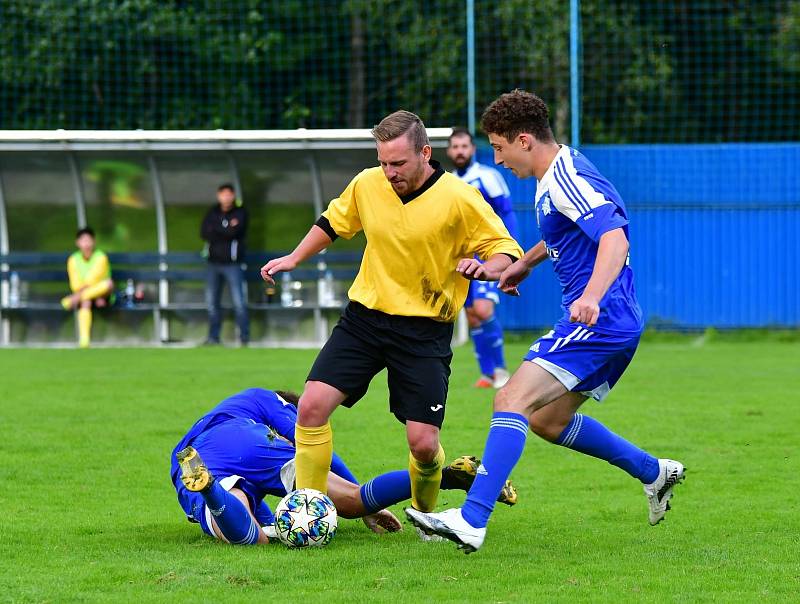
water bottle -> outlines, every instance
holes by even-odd
[[[124,295],[124,303],[127,308],[131,308],[134,306],[135,290],[134,280],[129,278],[127,281],[125,290]]]
[[[280,299],[282,307],[292,307],[294,302],[291,287],[292,285],[291,280],[291,276],[289,272],[283,272],[281,279],[281,290]]]
[[[11,273],[9,279],[9,307],[15,307],[19,306],[20,302],[20,281],[18,273],[15,271]]]
[[[335,306],[335,301],[334,282],[332,273],[330,270],[326,270],[323,280],[324,286],[324,296],[321,305],[325,307]]]

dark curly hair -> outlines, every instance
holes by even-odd
[[[523,132],[531,134],[538,140],[542,142],[553,142],[554,138],[549,122],[549,111],[547,105],[535,94],[520,89],[516,89],[511,92],[503,94],[490,104],[483,113],[481,120],[481,125],[484,132],[499,135],[510,141],[514,139]]]

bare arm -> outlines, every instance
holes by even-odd
[[[483,264],[475,259],[465,258],[459,261],[456,270],[466,278],[488,281],[495,281],[499,279],[501,274],[512,263],[512,259],[509,255],[502,253],[491,255]]]
[[[519,295],[518,286],[530,273],[533,268],[547,258],[547,252],[543,241],[540,241],[523,255],[521,258],[506,268],[500,276],[498,287],[506,294],[517,296]]]
[[[319,252],[327,247],[332,243],[332,239],[323,229],[316,225],[313,225],[307,234],[290,254],[270,261],[261,268],[261,275],[264,280],[270,283],[275,283],[274,275],[280,272],[293,270],[296,266]]]
[[[599,303],[624,266],[628,255],[629,243],[622,228],[617,228],[603,234],[600,239],[597,255],[592,274],[586,287],[580,297],[573,302],[570,307],[570,321],[583,323],[590,327],[596,324],[600,312]]]

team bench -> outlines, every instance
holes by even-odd
[[[180,311],[203,311],[206,307],[201,293],[206,279],[206,262],[199,253],[173,252],[162,254],[151,252],[131,252],[127,253],[108,253],[117,299],[114,309],[120,312],[152,313],[154,325],[159,326],[165,313]],[[0,322],[16,313],[64,312],[59,301],[68,292],[68,278],[66,270],[67,252],[14,252],[0,256]],[[357,252],[329,252],[315,257],[291,273],[292,282],[351,281],[354,277],[362,254]],[[259,271],[264,262],[284,254],[275,252],[250,252],[245,259],[246,269],[243,274],[251,291],[247,305],[249,310],[265,310],[283,308],[280,298],[280,286],[272,293],[266,289]],[[129,279],[145,292],[144,298],[131,303],[122,295]],[[321,304],[304,300],[303,309],[331,308],[331,303]],[[187,295],[186,287],[194,290]]]

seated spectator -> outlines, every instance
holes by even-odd
[[[105,253],[95,247],[95,234],[91,228],[85,227],[78,230],[76,237],[76,245],[78,250],[69,257],[67,265],[71,294],[62,298],[61,303],[65,310],[77,310],[79,338],[79,346],[86,349],[89,345],[92,320],[92,306],[99,308],[109,306],[113,292],[110,264]]]

